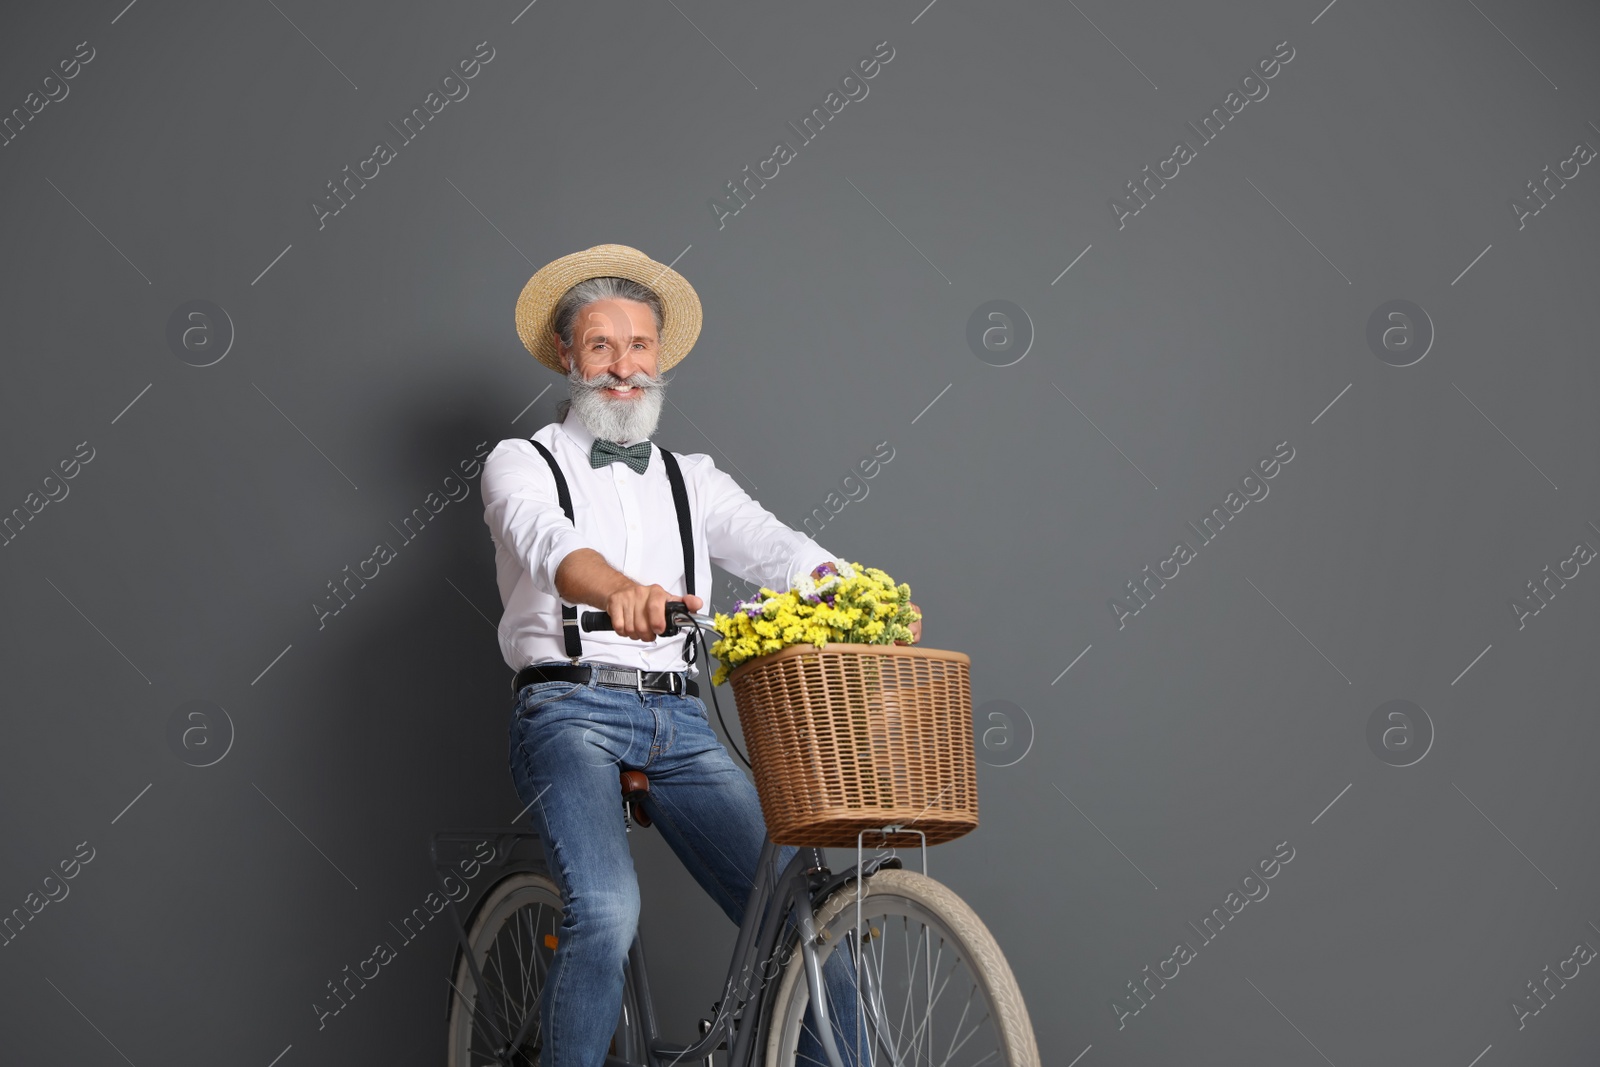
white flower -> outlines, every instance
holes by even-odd
[[[810,572],[798,572],[791,577],[789,589],[803,600],[813,601],[831,594],[844,580],[856,577],[857,572],[848,562],[841,560],[830,560],[837,573],[825,575],[821,580],[813,578]]]

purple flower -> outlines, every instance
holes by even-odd
[[[836,575],[839,573],[835,564],[830,561],[825,561],[817,566],[811,573],[812,578],[820,580],[826,575]]]

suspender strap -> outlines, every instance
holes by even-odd
[[[676,510],[684,559],[684,593],[695,595],[695,558],[691,519],[684,480],[676,457],[669,451],[658,446],[669,480]]]
[[[575,663],[581,658],[582,651],[577,606],[562,603],[563,631],[566,655]],[[538,442],[530,439],[530,443],[535,447],[549,465],[555,481],[560,505],[568,520],[575,525],[574,511],[567,483],[557,462],[549,450]]]
[[[677,459],[669,450],[657,446],[669,479],[677,516],[684,560],[684,592],[691,595],[695,594],[695,556],[690,513],[684,480]],[[692,670],[696,660],[695,631],[691,629],[685,635],[683,654],[686,663]]]

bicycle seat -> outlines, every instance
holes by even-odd
[[[642,799],[650,793],[650,782],[645,772],[638,770],[621,770],[620,775],[620,787],[623,800],[635,822],[642,827],[651,827],[651,821],[643,806]]]

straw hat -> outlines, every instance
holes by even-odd
[[[684,358],[693,347],[702,326],[702,312],[697,292],[683,276],[634,248],[619,244],[602,244],[557,259],[535,272],[522,290],[515,307],[515,319],[518,335],[535,359],[558,373],[565,374],[553,334],[553,314],[556,304],[568,289],[580,282],[594,277],[613,276],[627,278],[647,286],[660,296],[663,306],[657,373],[665,372]]]

